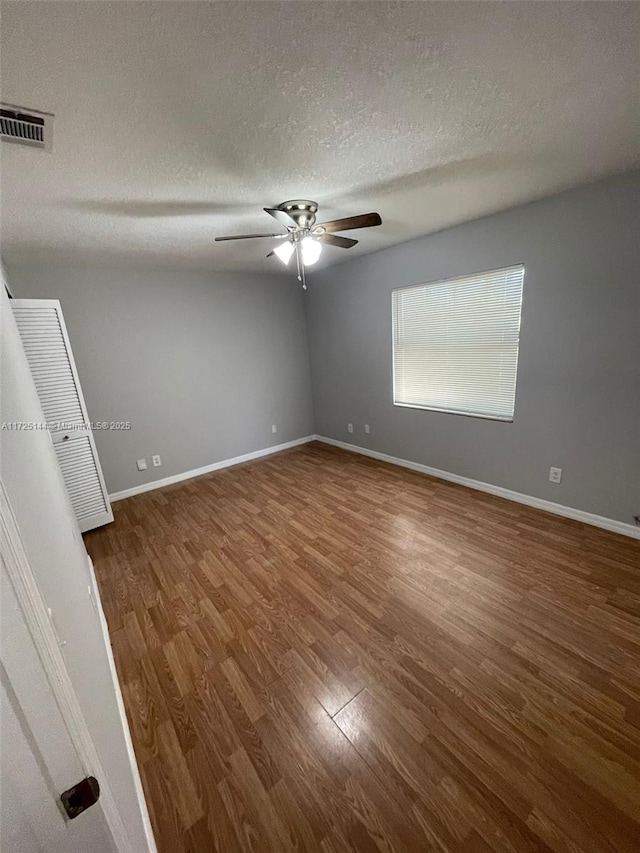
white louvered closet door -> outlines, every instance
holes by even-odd
[[[72,505],[81,531],[86,531],[112,521],[113,517],[83,397],[59,301],[46,300],[13,299],[11,303],[20,335]]]

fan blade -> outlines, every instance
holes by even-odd
[[[220,241],[239,240],[243,239],[264,238],[274,238],[281,239],[286,238],[290,235],[286,234],[254,234],[250,235],[241,235],[220,237],[216,237],[214,241]]]
[[[318,240],[323,243],[337,247],[348,249],[354,246],[359,242],[357,240],[327,233],[319,235]]]
[[[328,233],[382,225],[381,216],[377,213],[373,212],[371,213],[350,217],[318,224]]]
[[[267,208],[263,208],[265,212],[266,212],[278,221],[282,225],[287,228],[291,227],[296,225],[296,222],[284,211],[277,208],[273,209]]]

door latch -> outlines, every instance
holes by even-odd
[[[98,801],[100,793],[99,783],[95,777],[88,776],[71,788],[62,793],[60,797],[62,804],[69,819],[73,819]]]

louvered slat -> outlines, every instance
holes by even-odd
[[[93,453],[87,436],[73,438],[68,442],[55,445],[58,458],[72,504],[78,520],[85,519],[88,515],[105,512],[107,508],[99,481]],[[80,471],[82,476],[77,476]]]
[[[56,309],[52,307],[38,312],[36,317],[31,309],[18,308],[14,310],[18,327],[47,422],[51,425],[61,422],[72,424],[81,424],[84,420],[82,409],[60,323]],[[49,369],[55,366],[55,376]]]

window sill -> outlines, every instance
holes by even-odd
[[[424,406],[393,401],[394,407],[406,408],[423,411],[428,411],[461,416],[495,421],[505,423],[513,423],[514,419],[513,416],[509,417],[483,413],[475,413],[456,410],[443,408]]]

